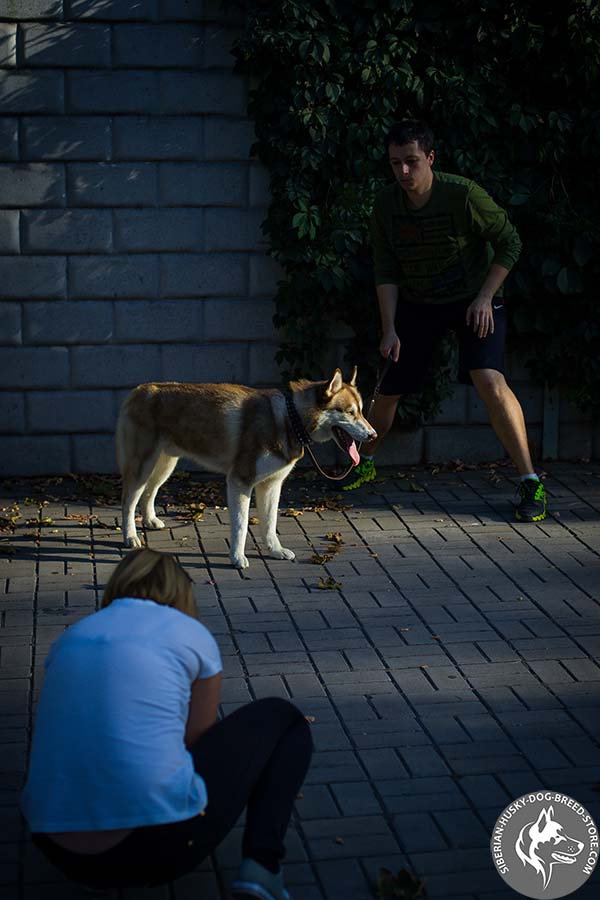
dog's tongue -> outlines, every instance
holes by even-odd
[[[357,449],[356,445],[353,440],[348,448],[348,452],[352,460],[354,466],[358,465],[360,461],[360,456]]]

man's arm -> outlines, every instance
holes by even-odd
[[[395,323],[399,289],[397,284],[378,284],[376,288],[380,314],[382,336],[379,347],[381,355],[386,359],[391,355],[394,362],[398,361],[400,349],[400,341],[396,332]]]

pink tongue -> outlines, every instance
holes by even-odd
[[[360,461],[360,456],[357,449],[356,445],[353,440],[348,448],[348,452],[352,460],[354,466],[358,465]]]

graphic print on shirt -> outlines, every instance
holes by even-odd
[[[461,242],[456,231],[454,217],[446,214],[420,218],[395,213],[392,217],[392,243],[403,277],[402,287],[406,294],[406,299],[438,300],[446,297],[453,298],[466,288],[466,272],[461,257]]]

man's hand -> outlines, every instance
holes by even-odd
[[[400,350],[400,340],[394,329],[384,333],[380,341],[379,350],[382,356],[387,360],[391,356],[394,362],[398,362]]]
[[[466,313],[466,320],[467,326],[473,323],[473,330],[481,338],[486,337],[488,333],[494,334],[494,322],[492,304],[492,297],[483,296],[478,296],[468,307]]]

